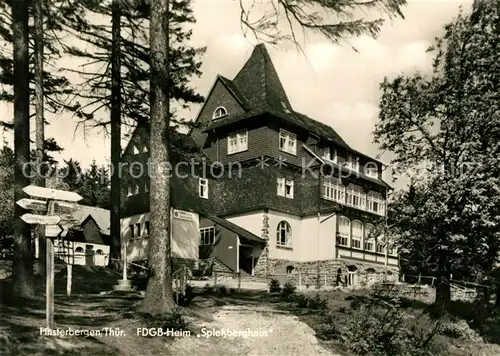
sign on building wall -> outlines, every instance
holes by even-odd
[[[174,209],[172,216],[172,256],[174,257],[188,259],[199,259],[199,244],[200,240],[199,219],[198,214]]]
[[[199,218],[198,214],[186,211],[173,209],[171,216],[171,232],[172,256],[178,258],[198,260],[199,256],[199,243],[200,239],[199,222]],[[148,259],[148,254],[149,226],[150,214],[146,213],[125,218],[121,220],[121,236],[127,243],[127,259],[130,261],[138,261]],[[132,227],[135,233],[132,236]]]

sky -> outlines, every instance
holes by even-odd
[[[347,43],[332,44],[319,35],[311,35],[306,38],[299,37],[304,53],[299,52],[295,47],[285,44],[276,47],[268,46],[268,50],[294,110],[305,114],[333,127],[352,148],[374,157],[378,152],[377,147],[373,142],[372,132],[378,119],[379,84],[386,76],[390,78],[402,74],[410,74],[416,71],[430,72],[432,57],[426,50],[443,31],[443,25],[458,15],[459,7],[463,5],[465,12],[470,9],[472,1],[444,0],[409,0],[403,11],[405,19],[387,20],[377,40],[365,36],[352,39]],[[193,85],[203,95],[207,95],[218,73],[232,79],[248,58],[255,44],[244,37],[239,20],[240,16],[239,0],[196,0],[193,5],[194,15],[197,21],[193,28],[193,46],[208,46],[203,59],[201,78],[193,78]],[[97,164],[108,164],[110,152],[109,137],[97,130],[76,128],[75,120],[69,114],[63,113],[48,119],[50,123],[46,130],[46,137],[53,137],[64,149],[61,155],[56,155],[57,159],[77,159],[85,168],[95,160]],[[202,106],[194,105],[183,113],[187,119],[195,119]],[[0,112],[5,119],[13,117],[12,106],[0,103]],[[12,142],[11,134],[3,133],[4,137],[8,142]],[[265,9],[265,0],[259,5]],[[358,51],[351,50],[353,45]],[[34,123],[32,133],[34,139]]]

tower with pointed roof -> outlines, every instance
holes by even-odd
[[[318,269],[332,283],[345,282],[350,285],[363,278],[374,280],[373,276],[387,276],[387,271],[397,276],[398,266],[397,255],[379,227],[385,218],[386,195],[390,187],[382,178],[382,163],[350,147],[333,128],[294,110],[265,46],[259,43],[233,80],[221,75],[217,76],[196,119],[197,124],[188,135],[206,158],[203,177],[192,178],[191,185],[185,183],[189,178],[183,180],[183,186],[190,186],[199,200],[179,198],[171,204],[222,218],[264,239],[267,244],[263,247],[238,245],[239,259],[250,265],[245,268],[253,274],[282,274],[296,272],[317,273]],[[189,196],[192,192],[183,191],[182,195]]]

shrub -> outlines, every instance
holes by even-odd
[[[321,298],[318,293],[317,293],[314,298],[310,298],[308,301],[308,307],[312,309],[322,311],[326,310],[328,306],[327,299],[325,298]]]
[[[279,293],[281,290],[281,288],[279,280],[275,279],[271,279],[269,283],[269,292],[274,293]]]
[[[309,304],[309,298],[301,294],[297,294],[294,301],[300,309],[301,308],[307,308]]]
[[[352,307],[345,325],[341,332],[340,338],[343,344],[347,346],[351,352],[358,354],[379,356],[386,355],[413,355],[422,356],[432,355],[430,348],[430,342],[436,331],[439,324],[431,321],[429,317],[423,314],[419,317],[407,318],[401,311],[398,299],[385,299],[374,296],[362,299],[358,298],[352,299]]]
[[[185,294],[180,296],[178,305],[185,307],[189,306],[194,298],[194,291],[192,286],[188,284],[186,284],[185,289]]]
[[[221,285],[218,290],[220,294],[224,295],[228,294],[228,291],[226,286],[222,285]]]
[[[282,294],[286,297],[287,297],[295,293],[296,289],[296,287],[294,284],[290,282],[286,282],[283,287],[282,290]]]
[[[320,339],[327,340],[337,339],[340,335],[340,331],[338,328],[339,324],[335,317],[335,313],[330,312],[325,315],[321,324],[317,328],[317,335]]]
[[[208,293],[209,294],[213,292],[213,287],[208,283],[206,283],[203,289],[204,291],[204,293]]]

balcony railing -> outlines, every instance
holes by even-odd
[[[359,204],[350,203],[346,200],[344,195],[343,199],[339,199],[339,196],[336,194],[332,196],[326,193],[323,195],[323,199],[336,202],[346,206],[352,207],[360,210],[369,212],[381,216],[385,216],[385,209],[386,203],[379,201],[375,202],[369,198],[364,199],[360,200]]]

